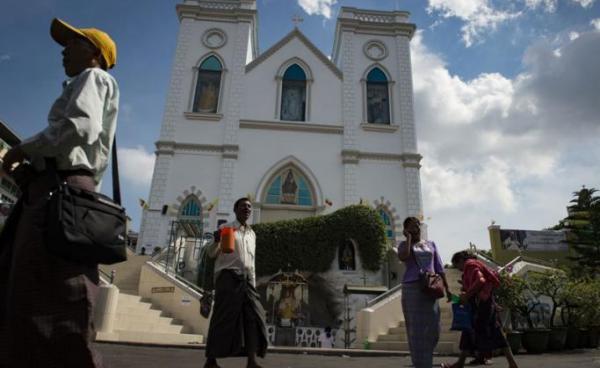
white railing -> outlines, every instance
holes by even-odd
[[[380,295],[376,298],[369,302],[366,308],[362,309],[357,313],[356,328],[356,334],[355,347],[361,348],[366,340],[370,342],[376,342],[379,335],[388,333],[389,328],[396,327],[399,322],[403,320],[403,315],[401,301],[401,295],[402,291],[401,284]]]

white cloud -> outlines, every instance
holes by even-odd
[[[558,0],[525,0],[525,3],[528,8],[533,9],[537,9],[538,7],[542,7],[544,11],[549,12],[547,13],[552,13],[556,11],[557,7]]]
[[[307,14],[312,15],[319,15],[323,16],[328,19],[331,18],[332,12],[332,8],[337,2],[337,0],[298,0],[298,3]]]
[[[595,0],[572,0],[573,2],[577,3],[583,7],[585,8],[589,8],[594,4]]]
[[[600,148],[594,140],[600,133],[600,105],[597,100],[600,91],[600,33],[596,32],[580,32],[577,37],[559,37],[554,40],[543,40],[530,46],[523,57],[523,71],[512,79],[496,73],[481,74],[468,80],[452,74],[441,56],[431,52],[423,43],[422,32],[418,32],[412,42],[415,113],[418,126],[419,148],[424,157],[421,171],[425,216],[429,218],[429,236],[441,243],[451,243],[441,251],[446,258],[454,251],[466,247],[470,240],[485,248],[490,247],[486,228],[494,218],[502,227],[540,229],[554,224],[566,215],[565,208],[572,192],[582,185],[599,186],[595,168],[600,160]]]
[[[573,41],[577,39],[578,37],[579,39],[580,34],[577,32],[572,31],[572,32],[569,33],[569,37],[570,41]]]
[[[600,31],[600,18],[597,18],[590,21],[590,23],[594,28],[595,30]]]
[[[9,54],[1,54],[0,57],[0,63],[8,61],[12,58],[11,57]]]
[[[127,182],[135,186],[140,187],[145,189],[149,189],[152,178],[155,158],[154,154],[145,150],[141,145],[135,148],[127,148],[129,147],[120,148],[118,153],[119,161],[119,169],[122,174],[121,174]]]
[[[497,26],[505,22],[516,18],[520,16],[521,12],[510,12],[497,9],[492,6],[488,0],[428,0],[428,4],[427,11],[431,13],[438,12],[445,18],[457,17],[465,22],[461,29],[463,41],[468,48],[481,39],[485,32],[496,30]]]

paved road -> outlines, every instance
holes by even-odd
[[[168,368],[172,367],[181,368],[201,368],[204,363],[204,350],[195,349],[137,346],[110,344],[97,344],[97,348],[101,352],[106,368]],[[353,357],[289,354],[269,354],[266,359],[260,361],[264,368],[394,368],[411,366],[409,357]],[[557,354],[531,355],[518,355],[517,360],[521,368],[600,368],[600,350],[580,350],[567,353]],[[245,359],[239,358],[231,358],[218,361],[222,368],[245,368]],[[496,357],[492,367],[507,367],[505,360],[501,357]],[[454,357],[440,357],[435,359],[436,364],[443,362],[453,361]]]

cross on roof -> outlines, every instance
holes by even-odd
[[[291,19],[294,24],[294,25],[296,28],[300,25],[299,24],[303,22],[304,20],[303,18],[296,14]]]

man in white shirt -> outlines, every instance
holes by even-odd
[[[247,368],[260,368],[256,361],[256,355],[264,358],[268,346],[265,322],[265,314],[255,287],[255,259],[256,235],[247,222],[251,215],[252,205],[248,198],[239,198],[234,205],[236,220],[221,226],[235,229],[234,234],[234,252],[226,253],[221,250],[219,232],[215,232],[215,242],[208,248],[209,256],[216,257],[214,270],[215,276],[215,303],[211,318],[207,340],[205,368],[218,368],[217,358],[237,356],[248,356]]]
[[[116,80],[105,71],[114,66],[116,61],[116,45],[107,33],[94,28],[78,29],[58,19],[53,19],[50,30],[51,37],[64,48],[62,52],[65,72],[70,79],[63,83],[63,92],[53,105],[48,116],[48,126],[44,130],[11,149],[4,157],[3,169],[10,173],[29,171],[26,182],[19,181],[23,193],[0,235],[0,362],[10,367],[32,368],[37,367],[93,368],[102,366],[90,343],[93,333],[92,317],[99,279],[97,265],[76,264],[55,256],[47,250],[45,232],[48,194],[55,187],[45,166],[47,158],[54,161],[60,178],[72,186],[92,191],[99,187],[102,176],[107,166],[116,127],[119,93]]]

